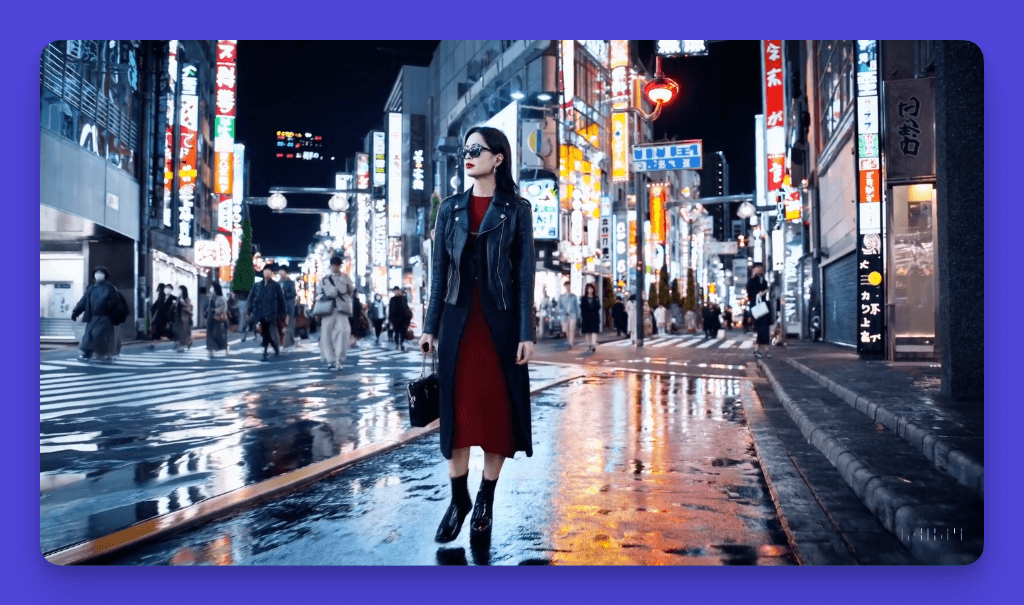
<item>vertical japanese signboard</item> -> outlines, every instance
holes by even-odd
[[[785,81],[784,60],[781,40],[763,40],[761,57],[762,67],[764,103],[766,168],[767,172],[767,191],[769,196],[782,189],[785,172],[785,127],[786,123],[785,110]]]
[[[174,137],[175,105],[175,90],[178,80],[178,65],[177,61],[178,45],[178,40],[170,40],[168,47],[168,91],[166,99],[166,120],[164,158],[165,169],[164,174],[164,187],[163,226],[167,228],[172,227],[173,199],[172,193],[173,181],[173,156],[175,152]]]
[[[369,155],[365,153],[356,153],[356,188],[360,190],[367,190],[370,186],[370,178]]]
[[[242,202],[244,198],[244,145],[236,143],[233,147],[233,160],[234,166],[233,175],[234,181],[232,191],[232,211],[231,222],[232,236],[231,241],[232,247],[231,262],[233,267],[238,258],[243,231],[242,226]]]
[[[375,131],[373,134],[373,187],[383,187],[386,183],[386,171],[387,161],[385,132]]]
[[[629,180],[628,135],[628,113],[622,112],[612,112],[612,138],[611,142],[612,160],[612,182],[625,182]]]
[[[859,354],[870,356],[884,355],[884,308],[882,218],[879,149],[879,110],[878,43],[874,40],[858,40],[856,51],[856,101],[857,171],[859,178],[857,224],[857,349]]]
[[[650,239],[650,243],[665,244],[665,188],[660,185],[654,185],[650,187],[649,195],[650,197]]]
[[[197,69],[194,65],[187,64],[183,66],[181,82],[182,88],[180,114],[180,135],[179,156],[180,160],[179,177],[179,190],[177,214],[178,227],[177,232],[177,246],[186,247],[193,247],[194,214],[193,210],[197,180],[197,160],[198,114],[199,107]]]
[[[610,46],[610,58],[609,65],[611,72],[611,86],[612,110],[624,110],[628,108],[629,100],[628,71],[628,40],[612,40]]]
[[[236,62],[237,40],[217,40],[215,108],[215,126],[214,149],[215,154],[214,173],[214,191],[219,194],[228,195],[232,194],[233,176],[233,151],[235,128]]]
[[[387,155],[388,159],[387,168],[388,175],[387,182],[388,226],[388,235],[393,237],[402,236],[402,219],[403,215],[402,206],[403,150],[402,146],[403,140],[402,126],[403,118],[402,113],[388,113],[388,142]]]

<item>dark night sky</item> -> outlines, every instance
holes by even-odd
[[[402,64],[428,66],[438,41],[239,41],[239,65],[237,141],[246,144],[246,158],[250,163],[250,196],[267,196],[269,186],[333,186],[333,173],[345,170],[344,159],[362,149],[365,132],[383,126],[383,108]],[[655,123],[655,139],[703,139],[705,154],[723,151],[730,166],[730,194],[754,191],[754,116],[761,111],[757,41],[714,42],[707,57],[663,59],[663,71],[681,85],[681,95]],[[272,214],[266,207],[252,207],[253,239],[265,256],[303,256],[320,222],[317,216]],[[324,136],[326,160],[317,161],[275,159],[276,130],[304,131]],[[324,206],[323,196],[288,195],[289,207]],[[640,58],[653,68],[653,42],[640,43]]]

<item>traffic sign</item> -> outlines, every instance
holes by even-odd
[[[665,170],[680,170],[684,169],[697,170],[702,169],[702,140],[690,140],[657,145],[633,146],[633,171],[640,172],[645,172]]]

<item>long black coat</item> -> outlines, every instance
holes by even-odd
[[[528,366],[515,364],[518,346],[525,332],[531,341],[536,342],[535,326],[530,319],[533,299],[533,269],[535,265],[531,209],[530,204],[498,190],[481,223],[481,233],[474,245],[469,238],[450,239],[445,235],[468,226],[468,211],[464,209],[470,195],[468,191],[448,199],[444,203],[461,207],[438,213],[435,234],[433,280],[442,280],[431,287],[430,311],[440,312],[440,322],[435,332],[429,315],[424,330],[437,336],[438,374],[440,385],[440,444],[442,456],[449,460],[452,455],[455,419],[454,384],[459,345],[469,316],[474,284],[468,277],[471,266],[487,261],[473,255],[478,251],[486,250],[511,265],[508,271],[502,273],[514,295],[515,304],[509,304],[507,310],[496,308],[495,297],[484,294],[485,286],[481,280],[481,304],[502,367],[511,408],[515,452],[523,451],[528,457],[533,455]],[[446,285],[452,269],[460,269],[461,278],[451,294],[456,302],[446,302]],[[484,228],[507,220],[512,223],[505,230]],[[449,267],[448,263],[460,263],[459,267]]]
[[[600,316],[601,305],[599,300],[596,296],[592,297],[584,297],[580,299],[580,304],[582,319],[581,332],[585,334],[599,332],[601,323]]]

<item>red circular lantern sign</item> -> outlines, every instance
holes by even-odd
[[[643,93],[652,104],[656,105],[669,103],[679,94],[679,87],[676,82],[663,76],[658,76],[644,86]]]

